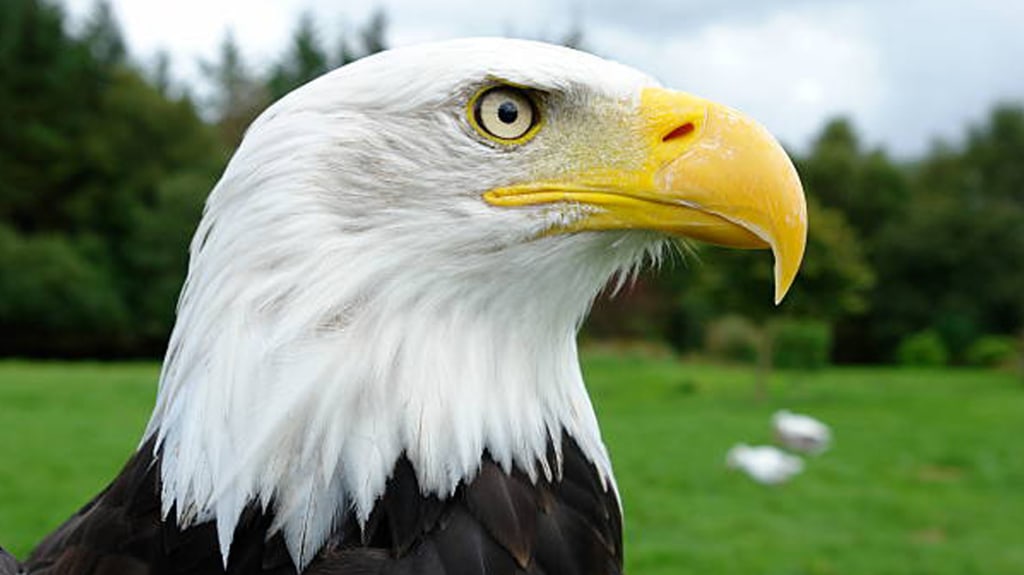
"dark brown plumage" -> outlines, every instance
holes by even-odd
[[[351,518],[339,527],[304,573],[310,575],[542,575],[574,575],[621,574],[622,565],[621,515],[615,492],[603,488],[597,472],[570,437],[563,436],[562,475],[551,482],[541,479],[535,484],[517,469],[508,474],[486,456],[478,474],[446,500],[422,494],[411,464],[404,456],[398,461],[384,493],[363,530]],[[29,573],[41,575],[182,575],[229,574],[292,575],[296,573],[280,535],[265,537],[274,517],[253,505],[245,510],[236,530],[226,571],[222,564],[214,524],[207,523],[181,531],[172,520],[160,521],[159,460],[152,457],[152,443],[147,443],[128,463],[111,485],[36,548],[26,563]],[[0,575],[13,575],[17,570],[5,571],[0,557]],[[549,448],[549,458],[554,464],[554,450]]]
[[[17,575],[19,572],[19,565],[15,558],[8,553],[0,546],[0,575]]]

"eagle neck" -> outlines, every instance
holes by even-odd
[[[284,290],[292,299],[288,308],[266,305],[285,296],[242,289],[227,300],[206,292],[210,285],[188,285],[163,374],[158,402],[147,436],[156,435],[161,465],[163,513],[174,511],[181,526],[216,520],[225,559],[241,511],[255,501],[275,512],[274,530],[280,530],[297,566],[312,558],[337,524],[352,515],[364,523],[385,489],[396,462],[403,456],[410,460],[423,493],[445,498],[476,474],[486,455],[507,472],[517,468],[533,481],[559,477],[562,434],[570,436],[595,467],[606,489],[613,486],[611,467],[579,366],[575,332],[594,294],[566,289],[566,275],[494,278],[450,277],[442,270],[407,268],[405,276],[367,282],[329,302],[302,301],[329,288],[315,285],[325,274],[288,272],[313,284],[313,289]],[[416,289],[400,278],[412,276],[433,289]],[[211,299],[222,308],[215,314],[198,310]],[[303,318],[302,309],[330,310]],[[282,285],[271,278],[252,286]],[[547,455],[555,447],[554,468]],[[538,292],[556,295],[538,299]]]

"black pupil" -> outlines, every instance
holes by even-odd
[[[518,119],[518,107],[513,101],[504,101],[499,106],[497,112],[498,119],[505,124],[512,124]]]

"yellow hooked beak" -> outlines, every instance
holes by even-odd
[[[485,200],[494,206],[521,206],[556,203],[582,206],[584,215],[552,231],[556,233],[616,229],[648,229],[731,247],[772,249],[775,259],[775,302],[780,302],[792,284],[803,258],[807,229],[806,205],[802,187],[794,166],[781,146],[762,126],[732,109],[682,93],[649,87],[642,92],[635,127],[629,138],[637,145],[617,153],[633,156],[610,167],[603,165],[584,166],[569,176],[494,189],[484,195]]]

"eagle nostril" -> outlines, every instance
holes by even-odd
[[[683,137],[694,131],[695,127],[692,122],[687,122],[677,127],[663,137],[661,141],[666,142],[674,139]]]

